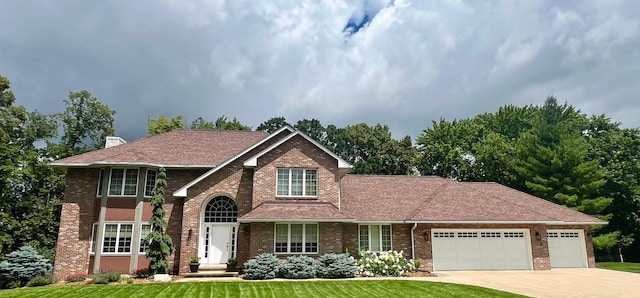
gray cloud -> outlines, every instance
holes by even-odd
[[[434,120],[470,117],[479,113],[492,112],[504,104],[538,104],[552,94],[589,114],[604,113],[628,127],[640,127],[637,74],[640,62],[640,14],[633,1],[539,1],[533,2],[399,1],[306,1],[291,0],[273,4],[266,1],[113,1],[97,2],[75,1],[16,1],[4,4],[0,14],[0,74],[9,77],[20,104],[46,112],[60,111],[68,91],[86,89],[117,111],[115,128],[124,138],[133,139],[145,135],[147,117],[182,114],[189,122],[200,115],[211,120],[223,114],[255,127],[271,117],[284,116],[291,121],[306,118],[317,118],[325,124],[347,125],[360,122],[389,124],[397,138],[407,133],[415,137]],[[361,18],[369,11],[378,11],[369,24],[350,37],[342,31],[350,18]]]

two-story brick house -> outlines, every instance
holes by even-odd
[[[118,138],[108,138],[106,148],[55,161],[50,165],[68,168],[54,271],[56,275],[110,271],[130,272],[147,266],[145,236],[150,229],[148,222],[151,216],[150,196],[159,166],[167,169],[167,232],[172,238],[177,250],[170,260],[173,271],[184,275],[191,257],[199,255],[203,264],[220,264],[234,256],[241,262],[263,252],[284,256],[298,254],[317,256],[330,252],[349,252],[355,255],[362,249],[375,251],[398,250],[420,261],[426,270],[517,269],[536,270],[560,267],[594,267],[594,259],[589,226],[606,222],[495,183],[464,183],[436,177],[349,175],[351,165],[307,136],[287,126],[273,133],[238,131],[173,131],[127,143]]]

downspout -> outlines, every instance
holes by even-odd
[[[411,245],[412,249],[411,254],[412,256],[412,260],[415,260],[415,246],[414,235],[414,231],[417,227],[418,225],[417,221],[412,228],[411,231]]]

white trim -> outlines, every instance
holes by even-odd
[[[603,221],[601,222],[565,222],[551,223],[548,225],[605,225],[609,223],[608,221]]]
[[[341,158],[337,155],[326,148],[305,134],[299,131],[294,129],[292,133],[286,137],[282,139],[255,155],[246,160],[243,164],[246,167],[257,167],[257,159],[286,142],[297,135],[301,136],[314,145],[319,148],[332,157],[337,160],[337,165],[339,169],[350,169],[354,167],[346,161]]]
[[[145,175],[145,181],[144,186],[143,197],[147,198],[151,198],[152,196],[153,188],[155,188],[155,186],[151,188],[151,194],[149,195],[146,194],[148,179],[149,171],[154,171],[155,173],[155,180],[157,180],[158,170],[159,169],[154,169],[146,168]],[[153,183],[155,184],[155,182]]]
[[[554,229],[548,229],[545,231],[547,239],[547,244],[549,255],[549,263],[551,269],[558,268],[575,268],[573,267],[553,266],[551,258],[551,247],[549,244],[549,238],[548,234],[554,232],[559,234],[562,233],[572,232],[579,233],[577,238],[579,242],[580,248],[579,250],[580,256],[583,262],[581,267],[575,267],[577,268],[587,268],[589,267],[588,263],[588,259],[586,251],[586,237],[583,229],[566,229],[556,228]]]
[[[130,221],[105,221],[103,225],[104,230],[108,224],[117,225],[116,238],[116,243],[115,252],[101,252],[101,256],[120,256],[133,255],[134,252],[133,247],[133,232],[136,228],[134,222]],[[118,248],[120,239],[120,231],[122,225],[132,225],[132,231],[130,248],[130,252],[117,252]],[[94,222],[92,225],[92,231],[89,248],[89,253],[91,256],[95,255],[95,251],[92,251],[94,243],[94,237],[97,237],[96,233],[97,231],[98,222]],[[141,232],[143,226],[151,226],[147,221],[141,223],[139,227]],[[137,252],[140,255],[145,255],[146,252],[139,252],[140,246]],[[142,233],[140,233],[140,243],[142,244],[143,240],[142,237]],[[104,244],[104,239],[104,234],[103,239],[99,241]],[[98,241],[98,239],[95,240]],[[103,246],[104,251],[104,245]]]
[[[408,220],[403,223],[431,223],[454,224],[561,224],[568,224],[561,221],[488,221],[466,221],[462,220],[458,221],[452,220],[435,220],[431,221],[427,220],[422,221],[420,220]],[[590,224],[589,222],[584,224]]]
[[[263,139],[252,146],[249,147],[217,166],[216,166],[200,176],[185,185],[181,187],[173,193],[173,197],[186,197],[188,188],[194,185],[203,180],[227,165],[237,159],[243,155],[256,148],[285,130],[293,131],[293,129],[287,126],[284,127],[269,135]]]
[[[283,167],[276,169],[276,197],[289,198],[317,198],[318,194],[319,185],[319,172],[317,168],[295,168]],[[302,195],[292,195],[293,175],[293,170],[302,170]],[[288,177],[287,182],[288,187],[286,195],[282,195],[278,194],[279,178],[280,170],[288,170]],[[315,171],[315,182],[316,186],[314,195],[308,195],[306,187],[307,185],[307,171]]]
[[[137,197],[138,191],[139,191],[138,186],[139,182],[140,168],[111,168],[109,171],[109,176],[107,188],[107,197]],[[112,175],[113,170],[123,170],[122,185],[119,194],[111,194],[111,185]],[[134,194],[124,194],[126,186],[127,173],[134,170],[136,171],[136,179],[135,183],[136,191]]]

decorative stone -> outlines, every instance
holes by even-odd
[[[170,282],[171,280],[171,278],[169,274],[155,274],[154,277],[154,282]]]

